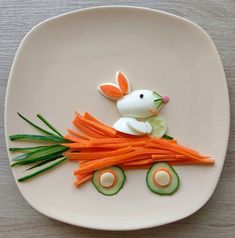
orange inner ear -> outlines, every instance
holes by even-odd
[[[123,92],[118,88],[114,86],[110,85],[101,85],[100,88],[105,95],[112,98],[121,98],[123,96]]]
[[[118,74],[118,80],[117,78],[119,86],[124,94],[128,94],[129,90],[129,85],[127,80],[125,76],[120,72]]]

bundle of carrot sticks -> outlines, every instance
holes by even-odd
[[[113,128],[99,121],[87,112],[85,112],[83,116],[77,113],[73,123],[78,130],[68,129],[68,134],[64,137],[73,143],[66,143],[62,144],[70,149],[64,155],[70,160],[79,162],[79,167],[74,172],[76,179],[73,185],[78,186],[91,178],[94,171],[115,165],[122,167],[124,169],[138,169],[149,168],[153,163],[160,162],[166,162],[172,165],[190,165],[195,164],[210,165],[214,164],[214,160],[207,156],[202,155],[196,151],[178,144],[176,140],[169,140],[161,138],[156,138],[149,135],[141,136],[134,136],[119,132]]]

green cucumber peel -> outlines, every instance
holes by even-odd
[[[43,151],[39,151],[33,152],[29,154],[28,155],[25,159],[19,160],[12,164],[11,167],[13,167],[17,165],[27,164],[36,162],[44,160],[44,161],[51,158],[51,159],[56,157],[56,156],[60,155],[64,152],[68,150],[68,147],[61,146],[63,147],[59,148],[52,148],[51,150]]]
[[[48,148],[54,145],[50,145],[48,146],[43,146],[27,147],[15,147],[9,148],[9,151],[12,152],[21,152],[28,153],[33,152],[37,150],[45,148]]]
[[[40,135],[24,134],[17,134],[15,135],[8,136],[10,137],[8,138],[12,141],[22,140],[27,141],[36,141],[53,142],[62,143],[66,143],[70,142],[69,140],[59,137],[55,135],[51,136],[53,135],[44,136]]]
[[[39,167],[50,162],[58,159],[63,157],[65,156],[59,155],[58,156],[44,160],[31,167],[25,170],[28,171],[37,167]]]
[[[168,140],[173,140],[174,138],[166,134],[161,137]]]
[[[33,127],[39,130],[39,131],[48,135],[55,135],[55,134],[48,131],[40,127],[29,120],[21,114],[18,112],[17,113],[19,117],[20,117],[29,124]]]
[[[163,103],[163,100],[161,100],[159,104],[158,103],[157,108],[160,108]]]
[[[148,187],[151,192],[161,195],[165,196],[174,194],[178,189],[179,187],[180,182],[179,177],[175,170],[174,170],[172,166],[171,167],[168,163],[162,162],[157,162],[159,163],[154,163],[147,172],[146,177],[146,182]],[[167,170],[167,172],[171,175],[171,179],[170,183],[166,186],[160,186],[156,184],[153,180],[154,173],[160,168],[168,169]]]
[[[156,95],[162,99],[162,96],[155,91],[152,91],[154,92],[152,93]]]
[[[53,131],[59,136],[63,138],[63,135],[54,127],[49,123],[50,122],[46,120],[41,114],[37,114],[37,117],[48,127]]]
[[[49,146],[45,148],[41,148],[33,150],[32,152],[26,153],[22,155],[20,155],[16,157],[12,158],[12,161],[21,161],[25,159],[29,159],[27,158],[37,155],[41,156],[41,155],[49,152],[50,154],[52,150],[53,151],[58,148],[59,149],[64,147],[60,145],[51,145],[53,146]]]
[[[51,164],[44,168],[42,168],[25,176],[24,176],[17,180],[20,182],[22,182],[32,178],[48,170],[53,168],[53,167],[57,166],[66,160],[68,159],[65,157],[61,157],[63,158],[60,158],[52,162]]]

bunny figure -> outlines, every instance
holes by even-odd
[[[117,131],[123,132],[132,135],[141,135],[150,134],[152,130],[152,127],[150,123],[146,121],[149,117],[156,116],[159,112],[163,104],[169,101],[169,96],[161,96],[154,91],[148,90],[136,90],[131,92],[130,84],[126,76],[121,72],[117,72],[116,77],[116,81],[117,85],[110,83],[105,83],[98,86],[98,91],[108,98],[112,100],[117,100],[117,105],[118,111],[121,113],[122,117],[115,122],[113,126]]]

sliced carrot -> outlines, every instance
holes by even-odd
[[[74,120],[73,123],[75,126],[83,132],[87,134],[89,137],[98,138],[104,138],[104,136],[103,136],[89,128],[80,123],[76,120]]]
[[[141,165],[121,165],[122,169],[125,170],[141,169],[149,169],[152,165],[154,163],[149,163],[151,164]]]
[[[135,141],[137,142],[123,143],[110,143],[93,145],[93,144],[88,142],[74,143],[63,143],[62,145],[66,146],[70,148],[74,148],[78,149],[83,148],[114,148],[114,149],[118,148],[122,148],[130,146],[143,146],[145,143],[145,141]]]
[[[87,165],[89,161],[85,160],[79,160],[79,163],[80,167]]]
[[[74,182],[74,186],[78,187],[80,185],[88,180],[90,180],[92,178],[92,174],[88,174],[90,175],[87,175],[79,179],[76,179]]]
[[[177,145],[173,144],[173,146],[170,141],[172,140],[166,140],[159,138],[153,138],[150,140],[164,146],[170,146],[170,148],[177,148],[179,150],[184,151],[191,154],[196,156],[199,155],[199,152],[194,150],[190,148],[188,148],[178,144]]]
[[[133,148],[131,147],[125,147],[120,149],[108,151],[102,151],[94,153],[95,152],[87,152],[71,153],[71,152],[66,154],[70,160],[92,160],[104,158],[109,156],[125,154],[125,153],[133,151]]]
[[[77,117],[73,120],[77,120],[77,123],[80,123],[86,127],[87,127],[91,130],[97,133],[98,134],[103,136],[103,138],[107,138],[107,135],[103,132],[98,129],[92,125],[93,122],[99,124],[103,125],[103,126],[107,127],[106,126],[105,124],[101,124],[102,123],[91,120],[85,118],[85,117],[83,118],[80,114],[76,112]],[[92,123],[87,123],[80,119],[85,119],[91,122]],[[113,130],[113,128],[109,127],[109,128]]]
[[[129,134],[118,131],[115,133],[120,136],[122,138],[140,138],[147,139],[152,138],[148,135],[140,136],[142,135],[138,136]]]
[[[67,152],[66,155],[70,160],[81,160],[79,159],[85,160],[89,160],[100,159],[109,156],[115,155],[124,154],[127,152],[129,152],[134,150],[138,150],[141,148],[131,147],[125,147],[120,149],[114,150],[106,150],[86,152],[79,152],[75,153],[71,152]],[[150,149],[146,149],[146,154],[151,154],[164,155],[168,157],[173,156],[171,155],[176,156],[170,151],[158,150]],[[95,152],[97,153],[94,153]]]
[[[112,148],[104,148],[100,147],[96,148],[92,148],[86,147],[88,148],[80,148],[78,149],[74,148],[70,148],[70,151],[75,152],[91,153],[94,153],[107,151],[111,151],[114,149]]]
[[[70,134],[66,134],[64,137],[64,138],[73,142],[79,143],[80,142],[84,142],[87,140],[82,139]]]
[[[180,164],[198,164],[196,163],[204,164],[208,164],[212,163],[213,160],[207,159],[202,160],[198,160],[192,159],[183,155],[151,155],[151,159],[146,159],[138,160],[126,163],[123,164],[128,166],[131,165],[137,165],[148,164],[156,162],[172,162]]]
[[[139,160],[126,163],[122,164],[126,166],[132,165],[136,165],[134,166],[139,165],[144,165],[148,164],[153,163],[153,159],[151,158],[146,158],[148,159],[143,159]]]
[[[204,165],[212,165],[216,162],[212,159],[204,159],[202,160],[181,160],[169,161],[168,163],[171,165],[192,165],[196,164],[201,165],[199,164]]]
[[[95,145],[98,144],[99,144],[120,143],[135,142],[139,141],[146,142],[147,140],[143,138],[135,137],[137,138],[112,138],[96,139],[91,139],[90,142]]]
[[[111,137],[115,137],[116,133],[116,130],[112,128],[103,125],[94,121],[92,121],[82,117],[83,116],[77,115],[76,119],[74,120],[77,121],[79,120],[88,125],[89,125],[103,133],[106,134]]]
[[[87,112],[86,111],[83,115],[83,117],[87,119],[98,123],[102,124],[104,124],[99,121],[97,119]],[[77,112],[76,114],[78,114]]]
[[[79,138],[85,139],[88,140],[92,138],[90,137],[89,136],[84,134],[71,129],[67,129],[68,132],[73,135],[78,137]]]
[[[83,117],[87,119],[98,123],[111,129],[114,129],[112,127],[103,123],[96,118],[92,116],[92,115],[87,112],[85,112],[83,116]]]
[[[183,159],[187,159],[191,160],[191,158],[187,157],[184,155],[176,155],[178,156],[174,155],[160,155],[152,154],[152,157],[153,161],[160,161],[158,160],[167,161],[175,160],[179,159],[177,160]]]
[[[114,165],[121,164],[126,162],[131,161],[135,159],[140,159],[148,157],[148,155],[146,155],[144,150],[139,150],[141,151],[135,151],[127,153],[123,155],[114,156],[108,157],[104,159],[98,161],[94,161],[94,163],[79,169],[74,172],[76,174],[82,174],[90,172],[107,167]]]
[[[119,132],[99,121],[87,112],[82,116],[78,114],[73,122],[82,133],[71,130],[67,131],[71,134],[64,136],[70,140],[75,142],[62,144],[70,148],[66,155],[71,160],[79,161],[80,167],[74,171],[74,174],[78,176],[79,180],[75,183],[79,185],[82,180],[96,170],[105,168],[114,165],[119,165],[126,169],[139,168],[146,168],[151,166],[155,162],[166,162],[173,165],[186,165],[197,164],[210,165],[215,162],[207,156],[203,156],[193,149],[178,144],[176,140],[167,140],[159,138],[154,138],[148,135],[142,136],[134,136]]]
[[[199,154],[197,154],[193,153],[193,154],[186,150],[182,148],[177,144],[172,143],[164,144],[166,142],[159,141],[161,142],[157,141],[159,142],[155,144],[156,143],[148,143],[147,141],[146,146],[147,148],[150,144],[151,147],[155,147],[159,149],[163,149],[167,150],[180,154],[182,154],[191,158],[198,159],[200,158]]]
[[[119,72],[118,71],[117,78],[118,84],[120,88],[124,94],[128,94],[130,89],[129,87],[130,87],[129,83],[127,79],[124,75],[123,73]]]

